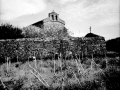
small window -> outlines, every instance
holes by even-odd
[[[52,20],[54,20],[54,15],[52,15]]]
[[[56,20],[58,20],[57,14],[56,16]]]

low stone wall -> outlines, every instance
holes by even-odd
[[[35,55],[38,59],[41,58],[53,55],[56,53],[62,53],[64,55],[68,56],[70,51],[71,52],[75,55],[75,54],[79,55],[83,54],[84,55],[99,54],[102,55],[100,54],[105,54],[106,52],[106,46],[104,38],[102,37],[90,38],[83,37],[79,38],[73,38],[66,40],[68,39],[60,40],[42,40],[38,38],[27,38],[19,39],[15,39],[9,40],[11,39],[5,40],[0,40],[0,58],[10,57],[12,58],[19,57],[19,59],[26,59],[31,56]]]

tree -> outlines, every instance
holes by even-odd
[[[26,39],[27,38],[44,38],[44,33],[43,29],[40,28],[32,25],[31,26],[25,27],[23,29],[23,33]]]
[[[20,28],[16,27],[12,26],[14,25],[8,24],[1,24],[0,27],[0,39],[12,39],[23,38],[24,37],[22,33],[22,30]]]
[[[24,26],[23,31],[25,38],[35,38],[48,39],[55,39],[60,40],[58,39],[63,39],[68,36],[68,32],[66,28],[64,26],[62,29],[56,28],[52,27],[54,28],[44,28],[44,29],[31,25],[27,27],[25,27]]]

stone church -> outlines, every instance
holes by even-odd
[[[59,14],[55,13],[57,12],[52,11],[52,12],[48,14],[48,17],[44,19],[33,24],[31,25],[34,26],[39,27],[45,30],[50,30],[50,29],[54,30],[59,29],[59,30],[63,30],[64,27],[65,29],[65,21],[64,21],[59,18]]]
[[[65,36],[63,37],[65,38],[59,39],[54,38],[50,39],[42,39],[38,37],[36,38],[37,37],[30,38],[32,37],[19,39],[9,40],[4,40],[0,41],[0,55],[1,57],[5,57],[7,55],[11,57],[12,58],[16,57],[16,55],[19,56],[20,59],[27,60],[28,57],[31,56],[36,56],[38,60],[39,59],[46,57],[52,56],[53,54],[57,53],[61,54],[60,53],[64,56],[70,56],[66,54],[68,53],[66,52],[72,52],[72,55],[78,55],[82,56],[83,55],[87,56],[92,55],[105,55],[106,53],[106,47],[105,38],[101,36],[97,35],[93,33],[91,33],[91,27],[90,29],[90,33],[89,33],[84,37],[73,37],[69,35],[70,36],[66,37],[67,35],[63,32],[65,35],[60,34],[61,37]],[[57,13],[53,11],[54,12],[49,13],[47,18],[37,22],[33,24],[28,26],[33,26],[40,28],[42,28],[41,30],[55,31],[58,30],[63,31],[65,30],[65,21],[64,21],[60,19],[58,14]],[[11,51],[13,53],[10,53],[10,49]],[[33,28],[33,30],[35,30],[34,27]],[[46,36],[46,33],[45,34]]]

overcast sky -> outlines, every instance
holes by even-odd
[[[41,20],[48,17],[48,13],[52,12],[53,10],[57,13],[58,13],[60,18],[66,22],[66,27],[71,33],[71,35],[78,37],[84,36],[86,34],[90,32],[89,28],[91,25],[92,29],[92,33],[94,33],[105,37],[106,40],[113,38],[119,37],[120,21],[119,15],[120,9],[119,11],[120,5],[120,0],[0,0],[0,23],[10,23],[16,26],[23,27],[31,24]]]

